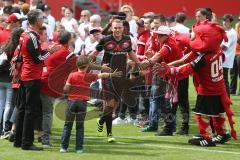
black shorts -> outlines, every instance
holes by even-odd
[[[135,88],[137,88],[137,86],[143,86],[142,83],[143,79],[140,78],[134,81],[129,80],[129,79],[120,78],[116,78],[114,79],[107,79],[103,80],[103,99],[105,100],[109,100],[113,99],[118,100],[128,105],[129,106],[135,106],[136,104],[136,100],[139,96],[139,91],[135,91]]]
[[[122,92],[124,88],[124,79],[120,78],[116,79],[111,78],[111,80],[109,77],[108,79],[104,79],[102,82],[103,90],[103,99],[106,100],[110,100],[112,99],[119,100],[121,96]]]
[[[202,95],[198,95],[197,98],[196,105],[194,111],[196,114],[200,114],[210,116],[219,116],[221,114],[225,113],[225,109],[224,108],[221,101],[221,97],[219,96],[210,96]]]

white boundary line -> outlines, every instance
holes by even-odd
[[[204,152],[217,153],[231,154],[240,155],[240,153],[238,152],[229,151],[221,150],[213,150],[201,148],[193,148],[173,146],[164,145],[158,144],[159,145],[149,144],[143,144],[141,143],[141,146],[150,147],[154,147],[168,149],[176,149],[183,150],[198,151]],[[120,142],[116,142],[117,144],[128,145],[140,145],[139,143],[132,143]]]
[[[240,155],[240,152],[236,152],[223,150],[215,150],[207,148],[200,147],[198,148],[194,148],[178,146],[163,145],[159,144],[152,144],[138,143],[120,142],[116,142],[112,144],[129,145],[140,145],[144,147],[154,147],[166,149],[174,149],[183,150],[198,151],[202,152],[217,153],[229,154]],[[156,136],[119,136],[114,138],[120,138],[125,139],[123,138],[130,139],[137,139],[152,138],[156,138]],[[100,137],[88,136],[90,137],[85,137],[86,141],[88,139],[106,139],[106,137]],[[59,137],[57,136],[52,137],[55,139],[59,139]],[[168,137],[169,139],[169,136],[166,136],[166,138]],[[163,137],[162,137],[160,138],[165,138]],[[102,144],[100,145],[105,145],[103,144]]]

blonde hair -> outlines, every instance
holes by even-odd
[[[129,9],[131,12],[133,17],[135,13],[134,14],[134,10],[132,6],[128,5],[123,5],[120,10],[123,11],[125,7],[126,8]]]

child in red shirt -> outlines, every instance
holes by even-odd
[[[66,117],[62,136],[62,140],[60,152],[64,153],[67,152],[67,149],[69,145],[69,142],[71,134],[72,127],[74,120],[75,118],[76,120],[76,152],[78,153],[82,153],[83,151],[84,126],[84,120],[86,115],[87,107],[87,102],[90,90],[90,84],[100,78],[118,77],[122,77],[122,72],[118,72],[116,69],[113,73],[107,73],[95,74],[87,73],[88,70],[90,65],[92,65],[87,57],[83,56],[79,56],[76,63],[78,68],[78,71],[71,73],[70,74],[68,78],[64,87],[64,92],[65,96],[68,96],[68,108],[66,111]]]

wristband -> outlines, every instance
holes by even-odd
[[[153,63],[154,64],[152,60],[148,60],[148,61],[151,67],[152,65],[153,67]]]

